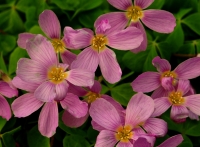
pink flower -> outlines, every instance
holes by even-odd
[[[145,30],[142,24],[142,23],[146,25],[149,28],[155,31],[162,33],[169,33],[173,31],[175,26],[176,26],[176,20],[172,13],[162,10],[142,10],[145,9],[152,4],[154,0],[134,0],[134,4],[133,5],[132,0],[107,0],[112,6],[120,10],[121,10],[126,12],[113,12],[102,15],[96,20],[95,27],[101,21],[107,18],[110,22],[111,27],[115,30],[118,29],[123,29],[127,26],[134,26],[138,28],[142,31],[144,40],[143,41],[139,47],[132,50],[132,51],[136,53],[143,50],[146,50],[147,44],[147,38]]]
[[[113,30],[113,32],[109,32],[111,25],[110,27],[109,20],[105,19],[101,21],[95,26],[96,29],[95,34],[95,36],[91,30],[87,29],[72,30],[72,28],[67,27],[66,26],[64,31],[69,34],[68,37],[70,41],[69,44],[70,44],[76,48],[85,48],[77,57],[75,61],[71,65],[72,67],[87,69],[93,72],[95,72],[99,64],[103,76],[108,82],[113,83],[118,82],[121,78],[122,71],[116,59],[116,56],[114,52],[110,49],[107,47],[115,48],[121,50],[130,50],[130,49],[138,47],[143,39],[142,34],[140,30],[134,27],[129,28],[122,30]]]
[[[157,68],[158,72],[154,72],[148,71],[150,72],[145,72],[138,76],[131,84],[132,87],[134,91],[141,92],[150,92],[154,90],[155,90],[153,94],[152,95],[153,98],[161,97],[165,95],[168,90],[172,90],[174,86],[176,86],[179,79],[181,79],[185,80],[194,78],[200,75],[200,58],[198,57],[191,58],[185,61],[180,64],[172,71],[171,70],[171,66],[168,61],[164,59],[160,59],[158,56],[153,59],[152,64]]]
[[[154,108],[154,103],[152,99],[148,96],[145,95],[141,93],[138,93],[133,96],[129,102],[127,106],[127,108],[124,114],[124,119],[121,117],[116,108],[112,104],[107,101],[103,99],[98,99],[92,103],[90,108],[89,111],[93,121],[99,126],[102,127],[97,130],[100,130],[100,134],[98,135],[97,140],[95,146],[98,147],[113,147],[116,143],[118,147],[126,147],[133,146],[134,143],[138,138],[143,137],[147,139],[153,146],[155,139],[154,135],[149,134],[145,133],[143,129],[139,127],[150,117],[153,112]],[[157,128],[153,124],[154,129],[159,129],[161,126],[160,132],[163,131],[163,126],[166,127],[166,123],[160,123],[162,124],[157,123]],[[149,124],[150,128],[151,124]]]
[[[153,114],[151,115],[154,117],[159,116],[165,112],[170,106],[172,106],[171,111],[171,116],[170,114],[171,119],[172,119],[177,122],[181,122],[185,121],[188,116],[194,119],[199,118],[194,116],[196,115],[200,115],[200,94],[186,95],[190,89],[190,87],[189,80],[179,80],[178,84],[175,89],[168,92],[168,96],[166,96],[159,98],[154,99],[155,106],[155,110]]]

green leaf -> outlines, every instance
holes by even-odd
[[[200,35],[200,26],[199,28],[200,24],[200,20],[199,22],[200,14],[200,13],[196,13],[192,14],[187,17],[183,20],[184,25],[185,24],[191,29],[199,35]]]
[[[191,141],[186,135],[182,135],[184,139],[183,142],[177,147],[193,147],[193,143]]]
[[[13,135],[9,133],[4,133],[3,135],[2,133],[2,138],[4,146],[7,147],[15,147],[15,141]]]
[[[181,21],[182,18],[192,10],[193,9],[190,8],[186,9],[180,9],[178,13],[174,15],[177,17],[178,21]],[[181,22],[179,22],[179,23],[180,23]]]
[[[200,130],[200,122],[198,121],[187,119],[187,120],[184,124],[183,133],[187,134],[185,135],[196,136],[200,136],[200,131],[196,131],[199,130]]]
[[[63,140],[63,147],[90,147],[90,146],[89,142],[80,136],[72,135],[68,136],[66,136]]]
[[[39,26],[38,25],[34,25],[29,31],[30,33],[37,34],[43,34],[41,35],[46,36]]]
[[[163,58],[169,60],[170,60],[171,56],[172,51],[173,52],[171,48],[171,45],[169,43],[165,42],[160,42],[159,44],[158,42],[157,48],[160,54],[161,58]]]
[[[131,85],[129,84],[131,83],[126,83],[122,84],[111,89],[111,96],[117,101],[124,106],[127,106],[128,103],[131,98],[135,93],[132,89]]]
[[[2,53],[0,53],[0,70],[1,70],[6,73],[7,73],[7,68],[5,63],[3,57]]]
[[[165,2],[166,1],[160,0],[154,0],[154,2],[147,8],[150,9],[161,9]]]
[[[69,0],[52,0],[51,2],[55,4],[60,8],[64,10],[68,10],[73,11],[77,9],[80,4],[80,0],[73,1]]]
[[[37,125],[35,126],[29,131],[27,135],[27,139],[29,147],[50,147],[50,139],[46,137],[41,135],[42,134],[38,131],[38,127]]]
[[[182,45],[177,53],[179,56],[184,56],[182,57],[187,56],[195,56],[196,55],[196,51],[195,46],[192,42],[187,42],[187,43]]]
[[[1,117],[0,118],[0,133],[2,129],[3,128],[7,121],[7,120]]]
[[[3,53],[5,55],[11,51],[13,50],[16,45],[16,40],[14,36],[10,35],[0,35],[0,39],[1,41],[0,42],[0,46],[1,50]]]
[[[99,132],[93,129],[91,125],[87,131],[87,137],[88,139],[91,143],[95,143],[97,136],[99,133]]]

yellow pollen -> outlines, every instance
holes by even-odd
[[[60,53],[59,52],[61,53],[64,52],[65,48],[65,45],[63,41],[58,39],[52,39],[52,41],[51,42],[53,46],[56,53]]]
[[[131,139],[133,135],[133,131],[130,130],[132,130],[130,126],[123,126],[125,127],[121,126],[117,129],[117,130],[115,134],[116,139],[122,142],[128,142],[129,140],[130,139]]]
[[[177,77],[176,73],[175,73],[172,71],[165,71],[167,72],[163,72],[161,75],[161,81],[162,79],[162,78],[166,77],[170,77],[173,78],[172,84],[175,86],[177,83]]]
[[[138,6],[132,6],[128,8],[126,14],[127,18],[131,20],[132,22],[136,22],[141,18],[143,17],[143,13],[141,8]]]
[[[93,49],[99,52],[100,51],[104,50],[108,41],[107,42],[107,38],[102,35],[96,35],[96,36],[92,38],[91,42]]]
[[[100,98],[100,94],[93,92],[89,91],[86,95],[87,98],[86,99],[87,102],[90,103],[94,102],[97,98]]]
[[[185,100],[184,99],[182,96],[182,92],[171,92],[169,95],[169,100],[170,100],[172,104],[176,105],[180,105],[184,103]]]
[[[48,75],[48,79],[52,82],[56,84],[58,84],[62,82],[67,76],[67,75],[66,71],[65,73],[62,67],[53,67],[49,70]]]

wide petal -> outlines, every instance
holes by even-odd
[[[160,86],[161,86],[160,79],[160,74],[156,72],[145,72],[143,73],[136,78],[131,84],[132,87],[134,91],[139,92],[148,92],[152,91],[156,89]]]
[[[163,143],[156,147],[177,147],[183,140],[183,138],[181,134],[180,134],[173,136],[164,141]]]
[[[51,137],[55,134],[56,130],[56,129],[58,126],[58,111],[57,102],[53,101],[53,102],[46,103],[43,107],[39,116],[38,124],[38,128],[41,134],[47,137]]]
[[[116,56],[114,52],[114,51],[111,50],[107,48],[99,53],[100,67],[102,74],[106,81],[108,81],[108,82],[113,84],[114,83],[118,82],[121,78],[122,72],[120,67],[117,61]]]
[[[128,7],[132,6],[132,0],[107,0],[111,5],[118,9],[122,10],[126,10]]]
[[[5,98],[1,95],[0,96],[0,116],[4,118],[8,121],[11,117],[11,112],[10,107],[8,103]]]
[[[12,87],[6,82],[0,81],[0,94],[1,94],[9,98],[11,98],[15,96],[18,96],[18,90],[16,88]]]
[[[178,76],[179,79],[190,79],[198,77],[200,74],[200,58],[198,57],[193,57],[195,58],[191,58],[183,62],[177,66],[174,70],[174,71]]]
[[[95,72],[98,66],[99,62],[99,57],[98,52],[94,50],[90,47],[89,47],[85,49],[77,56],[77,57],[75,61],[72,63],[71,68],[71,69],[78,68],[79,68],[91,71],[91,72]]]
[[[184,122],[188,116],[189,114],[188,110],[185,106],[179,105],[172,105],[170,116],[171,119],[177,122]]]
[[[47,81],[43,83],[35,90],[34,95],[37,99],[43,102],[49,102],[53,101],[56,97],[57,96],[56,91],[56,86],[55,84],[48,81]]]
[[[39,20],[38,22],[40,26],[43,31],[49,38],[54,39],[59,39],[61,34],[61,30],[60,23],[57,17],[53,11],[51,10],[46,10],[42,12],[39,16]]]
[[[20,33],[18,36],[17,45],[21,48],[26,49],[26,44],[28,40],[35,37],[35,34],[27,33]]]
[[[108,43],[107,45],[113,48],[115,48],[119,50],[129,50],[139,47],[141,43],[143,40],[143,35],[139,28],[133,27],[129,27],[123,30],[115,31],[114,33],[108,34],[107,39],[108,37]]]
[[[70,83],[67,84],[69,84],[68,93],[72,93],[78,96],[78,97],[82,97],[86,95],[88,92],[83,88],[79,86],[76,86]]]
[[[158,88],[153,92],[151,96],[154,100],[156,98],[167,97],[168,95],[168,91],[166,90],[161,86]]]
[[[68,93],[66,97],[61,101],[60,102],[61,105],[63,109],[65,109],[72,115],[78,118],[83,117],[87,114],[88,110],[88,105],[87,103],[80,100],[79,101],[79,97],[71,93]]]
[[[198,115],[200,115],[200,94],[194,94],[196,95],[192,95],[185,97],[185,105],[189,110]]]
[[[191,88],[190,81],[188,80],[179,80],[178,83],[177,91],[181,91],[183,94],[184,95],[188,93]]]
[[[96,130],[100,132],[100,131],[105,130],[107,129],[103,127],[97,123],[93,120],[92,119],[91,124],[94,130]]]
[[[95,32],[98,32],[98,34],[105,34],[105,32],[111,28],[111,24],[110,26],[109,21],[108,19],[103,19],[105,20],[102,20],[96,24]]]
[[[175,80],[177,80],[171,77],[162,77],[161,80],[161,84],[164,89],[168,91],[173,91],[174,89],[173,81]]]
[[[94,81],[94,85],[90,88],[89,86],[88,88],[89,90],[96,93],[100,93],[102,88],[102,87],[99,81],[95,80]]]
[[[62,83],[56,84],[55,88],[56,92],[56,96],[55,100],[59,101],[64,99],[66,96],[68,91],[69,83],[68,85],[67,81],[64,80]]]
[[[166,71],[171,71],[171,66],[169,62],[165,59],[162,59],[158,56],[156,56],[152,61],[153,66],[155,66],[158,72],[162,73]]]
[[[117,142],[116,138],[115,137],[115,133],[111,131],[107,130],[102,130],[97,137],[97,138],[96,142],[95,147],[114,147]]]
[[[11,106],[14,114],[16,118],[17,117],[24,117],[28,116],[40,108],[43,104],[43,102],[35,98],[33,93],[27,93],[23,95],[14,100],[14,101]]]
[[[144,9],[151,5],[154,1],[155,0],[134,0],[134,5],[138,6],[143,9]]]
[[[154,102],[152,98],[140,92],[132,96],[132,97],[129,102],[127,106],[126,112],[125,123],[127,125],[132,125],[130,126],[134,127],[140,123],[144,122],[145,121],[150,117],[154,110]]]
[[[172,13],[162,10],[145,10],[143,11],[144,15],[141,19],[144,24],[151,29],[158,32],[163,33],[171,33],[174,29],[174,28],[176,25],[176,20]]]
[[[129,141],[127,142],[120,142],[115,146],[118,147],[133,147],[133,144]]]
[[[94,83],[94,73],[83,69],[80,69],[76,68],[78,69],[73,69],[67,72],[67,79],[66,77],[67,81],[68,81],[73,84],[77,86],[92,86]]]
[[[199,121],[199,116],[191,111],[189,110],[188,109],[189,114],[190,115],[188,115],[191,120],[195,120]]]
[[[146,139],[146,138],[141,137],[137,139],[134,143],[134,147],[152,147],[151,144],[152,143],[149,143]]]
[[[98,123],[98,124],[106,129],[116,131],[116,130],[120,125],[121,127],[121,120],[119,115],[117,111],[113,105],[106,100],[102,99],[96,99],[91,105],[90,110],[89,108],[89,113],[93,120]]]
[[[70,70],[71,69],[71,65],[72,63],[76,58],[76,54],[73,53],[67,50],[64,51],[64,52],[60,54],[61,56],[62,62],[69,65]]]
[[[151,117],[154,117],[159,116],[165,112],[171,105],[170,101],[169,101],[168,97],[160,97],[162,98],[158,98],[154,99],[155,107],[155,109]]]

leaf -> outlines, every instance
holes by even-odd
[[[174,15],[177,17],[178,21],[180,23],[179,21],[181,21],[181,19],[193,9],[189,8],[187,9],[180,9],[178,13]]]
[[[95,143],[97,137],[99,133],[99,132],[93,129],[91,125],[87,131],[87,136],[88,140],[92,143]]]
[[[63,140],[63,147],[90,147],[90,145],[87,140],[86,140],[80,136],[72,135],[68,136],[66,136]]]
[[[150,9],[161,9],[165,2],[166,1],[160,0],[154,0],[154,2],[147,8]]]
[[[157,48],[160,54],[161,58],[163,58],[169,60],[170,60],[171,56],[171,55],[173,51],[171,47],[172,46],[174,46],[169,44],[170,43],[164,42],[160,42],[159,44],[158,42]]]
[[[43,34],[41,35],[46,36],[39,26],[38,25],[34,25],[29,31],[30,33],[37,34]]]
[[[196,56],[196,50],[194,44],[191,42],[187,42],[187,43],[182,45],[177,53],[179,56],[189,56],[193,57]]]
[[[42,134],[38,131],[38,127],[37,125],[35,126],[29,131],[27,135],[27,139],[29,147],[50,147],[50,139],[46,137],[41,135]]]
[[[183,142],[177,147],[193,147],[193,144],[189,138],[190,137],[185,136],[187,135],[182,135],[184,139]]]
[[[0,70],[1,70],[6,73],[7,73],[7,68],[3,58],[3,56],[0,52]]]
[[[0,35],[0,41],[1,39],[0,44],[0,48],[3,54],[5,55],[11,51],[13,50],[16,45],[16,38],[14,36],[10,35]]]
[[[200,122],[198,121],[187,119],[187,120],[184,124],[183,132],[181,132],[187,134],[185,135],[196,136],[200,136],[200,131],[196,131],[199,130],[200,130]]]
[[[2,138],[4,146],[7,147],[15,147],[15,141],[13,135],[9,133],[4,133],[3,135],[2,133]]]
[[[1,117],[0,118],[0,133],[2,129],[3,128],[7,121],[7,120]]]

